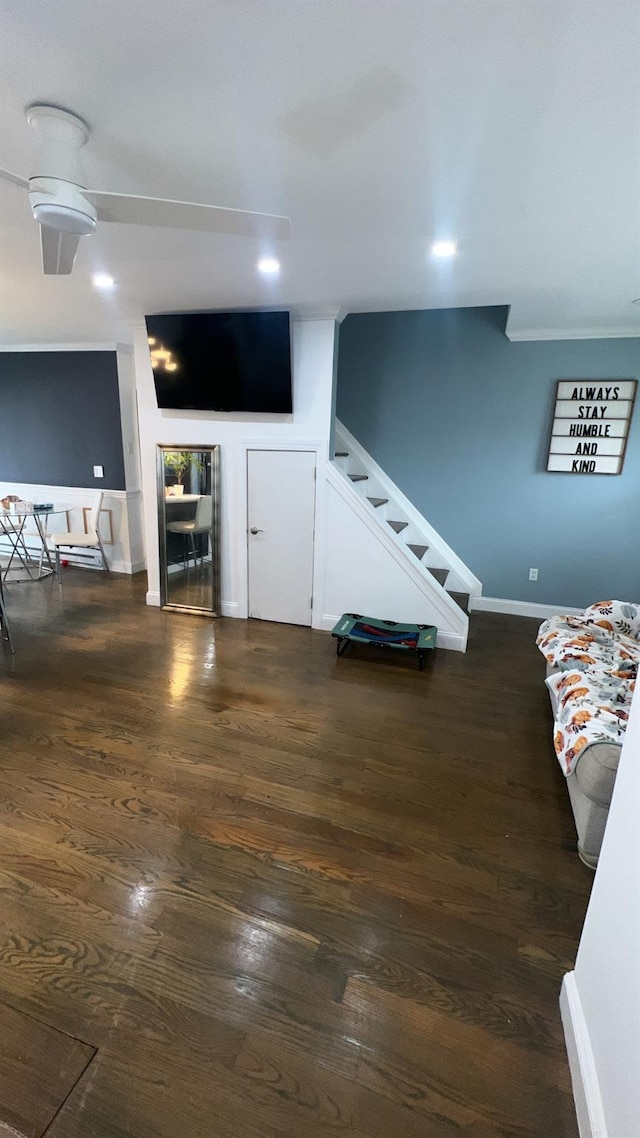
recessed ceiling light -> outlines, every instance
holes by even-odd
[[[98,289],[107,290],[111,289],[115,287],[115,281],[113,277],[108,274],[102,273],[97,273],[93,275],[92,280],[93,285]]]
[[[456,255],[457,251],[457,247],[456,243],[450,240],[441,240],[433,243],[431,247],[431,251],[432,255],[438,258],[450,258]]]
[[[280,264],[277,259],[270,257],[263,257],[258,262],[257,267],[260,272],[266,275],[272,275],[277,274],[280,270]]]

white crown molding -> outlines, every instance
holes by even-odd
[[[544,619],[556,614],[569,615],[580,615],[585,609],[558,604],[556,605],[483,596],[471,596],[469,601],[471,611],[482,611]]]
[[[510,330],[507,326],[506,335],[511,342],[534,341],[577,340],[605,338],[603,339],[620,338],[640,338],[640,325],[634,328],[570,329]]]
[[[82,342],[62,343],[44,343],[16,344],[4,343],[0,344],[0,352],[87,352],[91,351],[102,352],[115,352],[117,347],[116,341],[102,343],[86,343]]]
[[[293,305],[288,308],[291,314],[292,321],[296,322],[326,320],[331,320],[341,323],[347,314],[347,310],[343,307],[338,305],[331,306],[331,305],[308,306],[304,305],[297,306]]]

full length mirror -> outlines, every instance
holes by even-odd
[[[159,446],[157,459],[161,597],[162,607],[218,615],[220,610],[219,567],[219,447],[186,448]]]

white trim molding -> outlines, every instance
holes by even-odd
[[[556,605],[516,600],[481,596],[471,596],[470,601],[470,611],[482,611],[544,619],[556,614],[571,615],[577,615],[583,612],[583,609],[560,604]]]
[[[560,1008],[571,1077],[580,1138],[608,1138],[605,1118],[597,1073],[588,1030],[573,971],[564,975],[560,998]]]
[[[431,574],[423,572],[418,561],[407,556],[406,551],[394,539],[393,530],[380,525],[375,515],[369,510],[361,496],[357,494],[333,463],[327,463],[326,483],[357,519],[363,524],[394,566],[398,568],[428,604],[430,613],[428,620],[438,627],[438,646],[459,651],[466,651],[469,622],[468,614],[462,610],[442,585]],[[325,613],[325,607],[331,607],[331,600],[319,609],[321,618],[313,627],[326,627],[325,623],[332,615]]]
[[[292,318],[298,321],[319,320],[333,320],[339,324],[349,314],[344,306],[328,305],[306,305],[302,304],[293,306],[290,310]]]
[[[430,601],[436,610],[439,619],[449,626],[449,632],[458,637],[462,643],[466,645],[468,630],[468,616],[457,604],[443,586],[434,578],[421,572],[418,561],[414,563],[404,553],[401,547],[393,540],[392,531],[379,526],[375,517],[367,508],[361,498],[355,494],[350,486],[331,464],[327,466],[327,481],[363,523],[399,567]],[[442,647],[441,633],[437,639]]]
[[[87,352],[91,351],[102,352],[116,352],[116,341],[104,343],[59,343],[55,342],[45,343],[18,344],[4,343],[0,344],[0,352],[23,352],[27,353],[38,352]]]
[[[455,574],[459,582],[458,591],[468,592],[471,597],[482,593],[482,583],[433,527],[358,441],[339,420],[336,420],[336,446],[343,446],[361,464],[369,476],[384,489],[384,493],[396,506],[400,508],[405,516],[424,537],[431,550],[438,553],[447,567]]]
[[[534,341],[579,340],[602,338],[608,339],[615,338],[640,338],[640,326],[626,328],[562,329],[518,330],[510,331],[507,326],[506,335],[511,342]]]

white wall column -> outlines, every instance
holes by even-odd
[[[146,566],[144,542],[138,418],[133,350],[131,345],[119,343],[116,347],[116,354],[125,481],[127,496],[127,512],[126,531],[124,538],[133,572],[141,571]]]
[[[158,444],[195,447],[219,444],[221,448],[221,568],[223,615],[246,617],[247,613],[247,568],[246,545],[247,517],[246,454],[248,448],[261,446],[282,449],[311,449],[317,452],[318,486],[316,505],[315,580],[318,591],[323,591],[319,566],[324,565],[324,537],[326,530],[323,510],[325,478],[321,476],[326,467],[331,426],[331,415],[337,323],[334,317],[291,321],[292,347],[293,413],[289,415],[207,412],[158,410],[144,320],[134,327],[133,356],[138,411],[145,542],[148,578],[147,604],[160,604],[160,590],[156,463]],[[319,625],[323,598],[314,596],[314,625]]]

